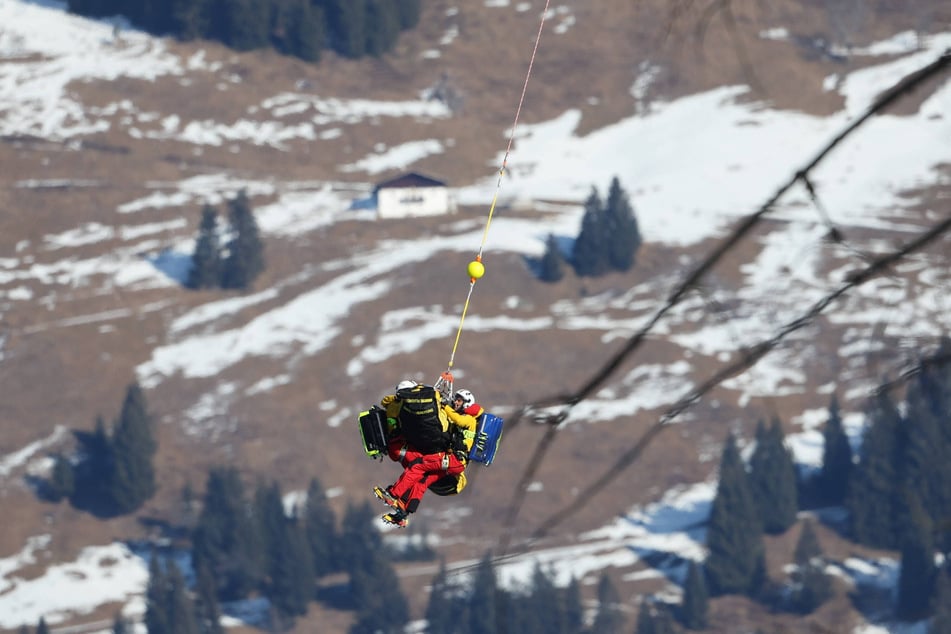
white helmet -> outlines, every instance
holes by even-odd
[[[473,405],[476,401],[475,397],[471,391],[464,389],[460,389],[455,392],[453,398],[462,400],[462,408],[465,409]]]
[[[419,384],[416,381],[407,379],[408,380],[403,380],[398,383],[396,387],[397,392],[401,390],[415,387]]]

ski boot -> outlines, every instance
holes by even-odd
[[[393,496],[388,489],[384,489],[380,487],[374,487],[373,492],[376,497],[395,510],[400,511],[405,511],[406,509],[405,504],[399,499]]]
[[[409,520],[407,513],[402,510],[398,509],[382,516],[382,519],[385,523],[396,526],[400,528],[404,528],[408,526]]]

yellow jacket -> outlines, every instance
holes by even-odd
[[[461,429],[467,453],[471,448],[475,440],[477,425],[477,417],[482,414],[484,410],[480,407],[475,406],[471,407],[463,413],[456,412],[451,405],[444,405],[443,411],[448,419],[449,423]]]

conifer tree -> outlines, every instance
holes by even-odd
[[[599,580],[597,591],[598,608],[591,628],[592,634],[620,634],[624,627],[624,618],[620,602],[620,598],[616,588],[608,575],[603,573]]]
[[[366,0],[319,0],[326,19],[329,46],[337,53],[347,58],[360,58],[366,53]]]
[[[384,554],[382,539],[379,532],[373,526],[378,519],[366,502],[358,506],[348,505],[342,524],[339,556],[350,576],[350,595],[358,610],[356,622],[350,630],[352,634],[369,634],[380,632],[396,634],[402,632],[409,619],[408,603],[401,591],[398,578],[389,560]]]
[[[217,211],[210,205],[205,205],[202,211],[199,233],[192,258],[192,262],[186,282],[186,287],[192,289],[217,288],[220,282],[221,272],[220,249],[218,234],[218,218]]]
[[[580,276],[598,276],[608,272],[610,265],[607,255],[609,235],[607,236],[602,203],[596,189],[593,188],[584,205],[584,212],[580,232],[576,239],[572,254],[572,260],[576,273]]]
[[[409,609],[407,601],[400,589],[399,581],[393,566],[380,550],[370,554],[369,568],[353,568],[350,573],[350,583],[351,595],[357,606],[357,616],[355,624],[349,630],[351,634],[402,634],[409,620]]]
[[[165,601],[165,608],[169,623],[169,631],[175,634],[199,634],[198,624],[195,617],[195,609],[187,590],[184,578],[180,569],[173,563],[169,563],[166,576],[167,582]]]
[[[414,28],[418,25],[421,11],[420,0],[396,0],[400,26],[400,30],[409,30]]]
[[[258,587],[263,576],[264,562],[260,533],[251,515],[250,507],[245,498],[243,484],[237,471],[230,467],[212,469],[209,473],[202,509],[193,537],[193,561],[196,567],[207,566],[218,584],[218,596],[224,600],[242,599],[253,589]]]
[[[263,244],[260,238],[257,224],[254,218],[246,192],[241,191],[236,198],[228,202],[230,222],[232,237],[227,246],[225,258],[222,267],[222,275],[221,286],[226,289],[248,289],[264,268]]]
[[[934,591],[936,572],[934,561],[934,545],[932,537],[933,525],[917,501],[917,496],[913,493],[908,493],[911,503],[913,521],[903,535],[896,607],[896,617],[906,621],[915,621],[927,616],[930,601]]]
[[[379,531],[374,528],[374,522],[380,520],[367,503],[359,505],[348,505],[344,513],[341,528],[338,552],[339,560],[343,563],[346,572],[351,572],[358,569],[363,570],[371,569],[376,560],[375,553],[382,551],[383,547],[382,538]]]
[[[668,608],[665,604],[653,601],[644,601],[639,611],[635,634],[676,634],[678,631]]]
[[[469,600],[469,606],[467,624],[470,632],[491,632],[498,629],[496,600],[498,586],[494,566],[491,558],[491,554],[487,552],[476,568]]]
[[[901,441],[901,418],[896,406],[886,393],[877,396],[872,403],[863,437],[860,460],[852,475],[846,505],[850,513],[850,522],[853,535],[859,543],[878,548],[899,548],[899,501]]]
[[[707,626],[709,597],[701,566],[691,560],[686,575],[680,616],[680,620],[684,627],[690,630],[704,630]]]
[[[546,243],[546,248],[539,264],[539,277],[542,281],[552,283],[560,281],[564,275],[563,269],[564,263],[564,258],[561,253],[556,240],[553,234],[549,234]]]
[[[732,433],[725,442],[720,464],[719,480],[708,524],[707,539],[708,555],[705,566],[707,585],[712,597],[727,594],[751,594],[765,582],[765,556],[761,521],[757,514],[749,479]]]
[[[439,569],[432,582],[430,594],[425,614],[427,622],[427,633],[432,634],[440,634],[452,632],[457,622],[458,616],[454,602],[454,589],[449,580],[445,562],[445,559],[441,559]]]
[[[928,634],[951,634],[951,575],[948,571],[949,564],[946,562],[943,568],[937,575],[935,591],[931,605],[933,613],[933,617],[928,627]]]
[[[794,584],[790,596],[790,603],[793,610],[801,614],[809,614],[823,604],[832,594],[831,580],[825,572],[824,556],[812,520],[807,519],[803,524],[796,546],[794,554],[794,561],[797,567],[796,572],[792,575]]]
[[[284,41],[284,48],[286,53],[310,62],[318,62],[326,42],[325,23],[323,12],[319,7],[312,4],[310,0],[293,0],[286,13],[286,18],[283,28],[285,34]]]
[[[648,601],[644,601],[641,605],[638,614],[635,629],[635,634],[657,634],[655,626],[655,622],[650,603]]]
[[[230,47],[240,51],[248,51],[269,46],[268,32],[270,21],[270,0],[219,0],[219,5],[223,20],[222,41]]]
[[[563,592],[564,602],[565,627],[564,631],[568,633],[581,632],[584,621],[584,611],[582,600],[580,585],[577,578],[573,577]]]
[[[260,524],[267,557],[267,579],[266,594],[279,615],[287,622],[306,613],[309,600],[313,593],[314,578],[309,549],[302,530],[296,518],[288,518],[284,511],[281,493],[277,482],[269,486],[260,486],[256,495],[257,517]]]
[[[779,419],[774,419],[771,426],[767,428],[762,421],[758,422],[756,433],[756,446],[750,460],[750,482],[757,513],[763,524],[763,531],[772,534],[780,534],[790,527],[796,520],[798,509],[797,478],[794,461],[790,452],[785,446],[781,425]]]
[[[200,634],[223,634],[224,630],[220,623],[221,617],[221,611],[217,596],[217,584],[207,562],[203,562],[196,570],[196,593],[195,606],[196,620]]]
[[[149,563],[149,579],[145,595],[146,608],[144,620],[148,634],[176,634],[171,628],[171,619],[168,613],[166,600],[168,583],[167,575],[157,556],[153,554]]]
[[[36,634],[50,634],[49,629],[44,617],[40,617],[36,630]]]
[[[73,467],[67,458],[60,454],[57,454],[54,460],[49,489],[52,501],[58,502],[65,498],[71,498],[75,491],[75,480]]]
[[[210,16],[211,6],[214,0],[172,0],[171,12],[173,27],[173,31],[180,40],[189,41],[210,35]]]
[[[92,433],[78,432],[77,437],[80,445],[79,460],[73,471],[75,485],[70,501],[77,508],[87,510],[100,517],[110,516],[114,512],[109,495],[109,489],[113,467],[113,448],[103,418],[97,415],[95,429]]]
[[[634,264],[636,255],[642,241],[635,216],[627,194],[621,187],[619,179],[615,176],[610,183],[608,195],[604,212],[605,232],[608,239],[607,246],[607,257],[609,265],[614,269],[623,272],[629,271]]]
[[[339,570],[341,566],[335,555],[338,540],[335,529],[336,519],[333,510],[327,503],[326,494],[319,480],[315,477],[310,482],[303,514],[303,519],[312,562],[315,575],[319,577]]]
[[[127,621],[123,617],[121,612],[117,612],[114,618],[112,627],[111,634],[132,634],[133,630]]]
[[[365,24],[367,40],[365,47],[366,53],[374,57],[379,57],[394,48],[398,39],[400,31],[400,22],[399,9],[393,0],[366,0],[366,20]]]
[[[942,386],[939,373],[935,370],[926,369],[919,373],[909,385],[906,397],[906,411],[904,428],[907,432],[907,442],[902,461],[904,488],[914,493],[930,521],[951,517],[951,462],[946,458],[951,452],[951,412],[945,409],[945,391],[951,392],[951,386]],[[902,501],[907,501],[910,496],[899,496]],[[914,519],[908,516],[905,523]]]
[[[853,456],[850,443],[844,429],[837,397],[833,394],[828,409],[828,419],[823,433],[824,442],[822,466],[817,479],[817,486],[821,503],[825,505],[842,505],[845,501],[853,466]]]
[[[559,592],[549,575],[536,563],[532,575],[530,593],[525,599],[516,603],[524,607],[532,622],[530,627],[539,633],[565,631],[566,623],[563,603],[560,599]],[[523,628],[526,634],[531,634]]]
[[[119,417],[114,427],[111,441],[113,456],[113,469],[109,485],[110,498],[117,513],[124,514],[136,510],[155,493],[156,486],[153,459],[158,447],[153,432],[153,422],[148,412],[144,393],[136,382],[128,387]]]

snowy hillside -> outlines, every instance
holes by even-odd
[[[508,416],[527,402],[576,388],[655,315],[671,292],[741,220],[753,213],[886,90],[951,49],[951,29],[922,38],[903,30],[850,52],[850,65],[830,65],[820,84],[802,87],[840,105],[822,115],[778,107],[746,85],[730,84],[671,98],[646,97],[666,71],[660,62],[634,64],[621,119],[582,134],[583,106],[597,108],[595,96],[548,119],[519,123],[505,176],[497,176],[510,130],[496,125],[486,141],[495,154],[470,156],[459,131],[479,108],[474,94],[464,115],[432,99],[419,87],[354,90],[339,61],[302,71],[287,60],[153,38],[118,20],[91,21],[72,16],[56,1],[0,0],[0,404],[0,483],[8,506],[27,509],[0,542],[0,629],[35,623],[42,615],[52,626],[91,622],[84,631],[109,631],[95,609],[117,603],[129,617],[141,617],[147,572],[146,530],[130,522],[90,540],[68,529],[76,514],[36,501],[29,479],[48,474],[51,453],[69,446],[71,430],[89,430],[96,415],[113,417],[126,382],[140,381],[161,424],[159,469],[167,483],[148,513],[167,518],[184,483],[200,484],[209,465],[224,463],[279,479],[292,497],[316,474],[341,505],[366,499],[369,485],[396,474],[362,457],[352,426],[355,415],[405,376],[431,380],[445,367],[468,288],[464,268],[486,236],[486,276],[475,286],[454,374],[489,407]],[[507,435],[499,461],[457,500],[423,502],[437,545],[449,545],[460,528],[479,536],[452,565],[463,568],[513,532],[518,543],[554,508],[562,508],[664,411],[720,369],[801,316],[876,256],[891,252],[946,217],[951,178],[951,85],[945,74],[900,107],[873,118],[809,173],[822,207],[798,184],[776,203],[763,224],[653,329],[645,345],[593,396],[573,408],[548,459],[529,484],[516,527],[503,527],[510,499],[542,431],[526,422]],[[876,386],[908,369],[951,331],[951,249],[948,237],[847,294],[822,316],[673,421],[679,436],[622,476],[637,487],[617,485],[542,546],[499,565],[504,582],[526,581],[537,561],[551,567],[560,583],[574,576],[593,584],[601,570],[614,566],[631,585],[651,580],[665,596],[678,596],[688,560],[703,560],[704,521],[715,490],[714,467],[725,432],[782,414],[789,446],[804,470],[819,465],[828,398],[837,393],[854,447],[861,441],[864,400]],[[592,186],[603,194],[614,175],[630,195],[645,244],[632,275],[542,285],[530,272],[550,233],[570,248]],[[193,252],[200,206],[216,205],[245,190],[267,243],[269,267],[264,282],[246,294],[191,293],[181,288]],[[484,176],[453,184],[463,212],[414,226],[382,223],[362,205],[384,173],[484,164]],[[890,587],[897,562],[846,558],[834,570],[849,583]],[[549,56],[590,16],[570,1],[552,14],[540,48]],[[439,2],[445,36],[413,59],[452,59],[461,7]],[[486,2],[478,11],[537,21],[538,2]],[[756,32],[760,46],[792,51],[794,34],[776,22]],[[253,620],[261,605],[230,606],[228,625]],[[673,568],[653,568],[644,553],[670,553]],[[428,583],[433,566],[405,569],[413,583]],[[882,623],[862,625],[858,632],[916,631]],[[524,64],[510,70],[512,113]],[[503,201],[486,234],[486,211],[497,192]],[[323,80],[348,86],[342,95],[322,92]],[[838,245],[823,241],[833,226],[845,236]]]

